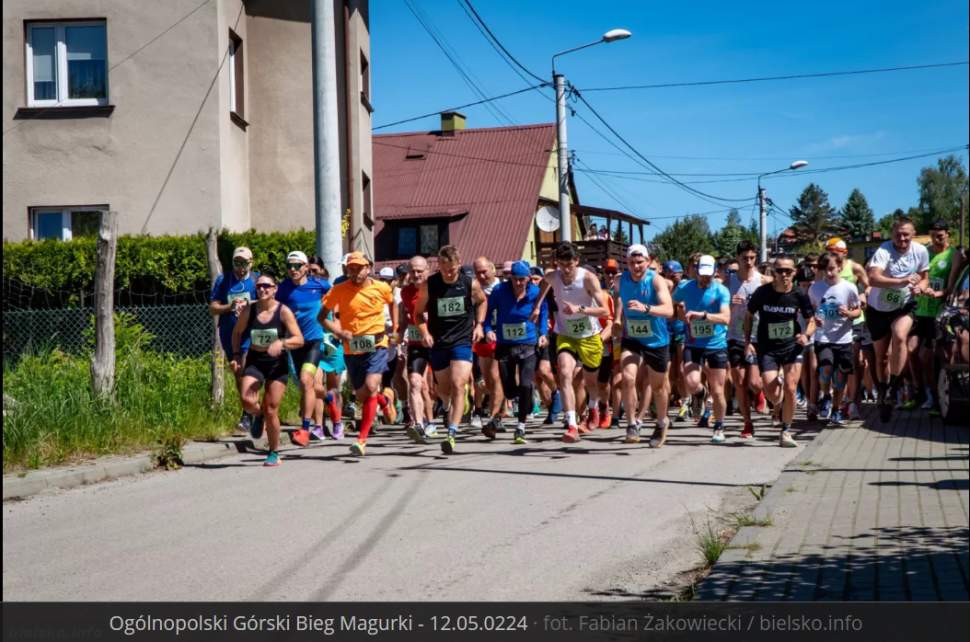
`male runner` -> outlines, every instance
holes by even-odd
[[[846,396],[849,402],[843,413],[843,418],[854,420],[861,419],[859,407],[862,401],[862,393],[865,386],[865,375],[866,365],[874,363],[874,352],[871,339],[865,321],[865,313],[866,299],[870,289],[868,277],[863,266],[848,257],[848,249],[845,241],[838,237],[833,237],[826,242],[826,250],[842,257],[842,270],[839,278],[854,285],[861,296],[862,313],[853,320],[853,368],[847,385]]]
[[[621,353],[622,380],[624,403],[628,409],[626,443],[640,442],[640,423],[633,409],[637,408],[637,382],[641,363],[647,367],[647,384],[652,389],[657,419],[656,427],[650,441],[650,447],[661,448],[665,442],[669,425],[667,413],[670,392],[667,371],[670,359],[667,321],[673,314],[673,305],[666,280],[655,271],[648,269],[649,251],[641,244],[633,244],[627,250],[627,270],[621,276],[618,290],[614,295],[614,307],[616,311],[613,332],[617,336],[622,330]]]
[[[916,228],[910,219],[903,217],[895,221],[892,228],[892,239],[881,244],[868,263],[867,271],[872,288],[869,294],[866,320],[875,348],[875,378],[877,383],[880,419],[884,424],[891,419],[892,404],[900,385],[900,378],[906,367],[908,353],[906,349],[907,338],[913,324],[913,312],[917,304],[916,297],[924,293],[928,287],[929,254],[925,246],[913,240]]]
[[[949,244],[948,224],[942,220],[935,222],[930,229],[931,240],[928,277],[930,286],[917,299],[914,327],[909,341],[911,367],[918,386],[921,382],[925,398],[920,409],[931,410],[935,403],[933,391],[936,381],[935,353],[934,346],[936,331],[936,318],[949,291],[947,287],[954,261],[955,251]]]
[[[465,387],[472,373],[472,345],[483,338],[482,326],[487,308],[487,300],[477,280],[462,271],[460,255],[456,247],[448,245],[440,248],[438,255],[439,271],[420,284],[414,315],[422,336],[422,344],[429,349],[429,359],[441,399],[450,399],[447,423],[447,435],[441,446],[443,452],[448,455],[454,452],[457,434],[464,408]]]
[[[472,411],[472,426],[481,429],[485,416],[495,429],[500,425],[499,413],[505,400],[503,396],[498,363],[495,358],[496,343],[483,339],[473,345],[474,361],[481,376],[481,381],[476,381],[474,393],[474,407]],[[475,276],[484,295],[488,297],[496,286],[503,281],[496,277],[495,265],[486,257],[480,256],[473,263]],[[489,399],[489,407],[486,412],[483,402],[486,395]]]
[[[420,285],[425,284],[428,274],[428,264],[425,258],[419,255],[411,258],[408,264],[409,283],[401,290],[401,305],[399,317],[406,321],[402,325],[402,338],[407,346],[406,359],[410,421],[408,425],[409,436],[417,442],[425,443],[437,433],[433,421],[433,404],[430,392],[429,377],[430,352],[422,343],[423,338],[415,312]]]
[[[670,340],[670,380],[671,386],[678,399],[678,410],[674,422],[684,422],[691,412],[690,397],[687,391],[683,370],[683,360],[684,344],[686,337],[686,327],[684,321],[678,318],[676,314],[667,321]],[[663,270],[671,295],[685,283],[683,266],[676,260],[670,260],[664,263]]]
[[[554,297],[547,296],[544,303],[548,311],[549,321],[546,328],[547,336],[547,341],[545,345],[536,348],[537,359],[536,376],[535,380],[539,391],[542,404],[546,406],[549,412],[543,424],[548,425],[555,424],[562,410],[561,399],[552,367],[551,346],[555,338],[548,334],[553,324],[555,311],[554,304]],[[544,270],[539,266],[533,266],[530,270],[530,282],[540,288],[545,274]]]
[[[756,351],[766,395],[775,407],[782,403],[780,447],[797,447],[796,443],[790,432],[795,406],[795,395],[800,376],[804,349],[815,330],[814,310],[809,297],[794,285],[795,263],[792,257],[784,255],[777,258],[773,267],[773,279],[771,283],[759,287],[750,298],[744,329],[746,346],[751,346],[754,314],[759,316]],[[797,320],[799,312],[807,320],[804,331]],[[783,383],[779,376],[783,372]]]
[[[745,240],[737,244],[736,253],[738,269],[736,273],[729,273],[725,284],[731,296],[731,321],[728,331],[728,354],[732,382],[744,424],[740,437],[744,439],[751,439],[754,435],[754,427],[751,417],[752,395],[761,391],[762,384],[755,351],[747,348],[745,344],[744,323],[747,312],[747,303],[755,291],[769,280],[757,270],[757,248],[751,241]]]

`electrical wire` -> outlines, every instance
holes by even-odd
[[[374,131],[427,118],[433,116],[437,116],[443,112],[454,111],[480,105],[501,99],[528,92],[540,87],[540,85],[534,85],[518,90],[487,98],[477,101],[453,107],[447,108],[408,118],[380,125],[372,128]]]
[[[483,36],[487,33],[486,39],[501,51],[500,55],[504,54],[503,58],[509,61],[525,73],[541,83],[546,83],[546,80],[534,73],[517,60],[499,40],[481,17],[469,0],[459,0],[459,4],[466,10],[466,15],[470,11],[469,16],[476,25],[480,25],[480,31],[484,29]],[[531,81],[522,78],[528,83]]]

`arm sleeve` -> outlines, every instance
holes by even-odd
[[[540,309],[539,324],[537,328],[538,336],[546,336],[548,332],[549,322],[548,324],[549,314],[549,310],[547,302],[544,300],[541,305]]]

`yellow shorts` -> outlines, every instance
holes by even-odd
[[[564,351],[568,352],[578,359],[585,369],[591,371],[598,369],[602,360],[603,352],[603,342],[598,334],[590,337],[582,338],[575,338],[563,335],[557,335],[556,350],[557,354]]]

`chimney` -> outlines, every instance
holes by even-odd
[[[466,119],[465,115],[455,111],[441,112],[441,134],[444,136],[452,136],[456,131],[465,129]]]

